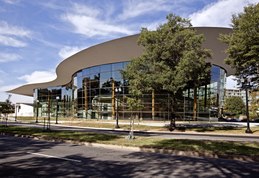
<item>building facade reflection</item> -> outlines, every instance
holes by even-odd
[[[126,99],[129,94],[127,81],[123,79],[121,72],[129,62],[118,62],[86,68],[75,73],[72,77],[71,82],[64,86],[56,87],[51,87],[43,89],[34,89],[34,100],[37,105],[37,113],[39,117],[47,117],[49,113],[51,117],[56,117],[56,113],[60,117],[72,117],[92,119],[115,119],[115,110],[118,114],[120,119],[128,119],[133,111],[128,110],[126,103]],[[224,89],[226,74],[225,70],[218,66],[212,65],[208,82],[204,84],[197,89],[197,118],[200,119],[214,117],[218,117],[219,108],[223,107],[224,95]],[[144,108],[140,113],[140,118],[148,120],[167,120],[170,116],[169,94],[165,93],[146,93],[142,97]],[[193,113],[194,93],[194,89],[190,88],[181,93],[183,94],[177,98],[177,118],[181,120],[192,119]],[[116,99],[115,96],[115,88],[119,88],[121,89],[119,93],[116,93]],[[59,97],[59,102],[55,101],[57,97]]]

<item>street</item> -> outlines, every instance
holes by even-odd
[[[164,154],[140,152],[124,149],[109,149],[102,147],[96,147],[63,143],[43,141],[0,135],[0,177],[86,177],[258,177],[259,173],[259,164],[252,162],[247,162],[232,160],[192,157],[178,156]]]

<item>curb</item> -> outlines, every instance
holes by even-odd
[[[135,147],[118,145],[104,144],[87,142],[83,142],[70,140],[54,139],[50,139],[42,137],[38,137],[29,135],[23,135],[17,134],[5,133],[1,132],[0,135],[14,136],[15,137],[27,138],[35,140],[40,140],[52,142],[56,142],[72,144],[83,145],[91,147],[95,147],[102,148],[120,150],[125,150],[125,149],[130,151],[141,152],[153,153],[166,154],[177,156],[199,157],[204,158],[210,158],[219,159],[217,158],[224,159],[228,159],[240,161],[249,162],[259,162],[259,158],[258,157],[254,157],[238,155],[222,155],[214,154],[207,152],[202,153],[194,151],[182,151],[167,149],[154,148],[140,147]]]

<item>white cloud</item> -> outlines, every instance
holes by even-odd
[[[168,12],[171,10],[171,6],[169,5],[167,1],[159,0],[151,0],[153,1],[148,0],[144,0],[140,1],[136,0],[133,0],[129,1],[122,1],[124,2],[124,6],[122,14],[119,17],[119,19],[125,20],[124,19],[132,18],[145,14],[151,13],[164,11]]]
[[[27,30],[24,29],[20,27],[14,26],[9,25],[8,23],[4,21],[0,21],[0,34],[3,35],[10,35],[22,37],[29,37],[31,35],[31,31]]]
[[[63,59],[65,59],[73,55],[74,54],[75,54],[83,49],[85,49],[85,47],[70,46],[66,46],[64,47],[60,50],[58,54],[59,54],[59,56]]]
[[[23,28],[15,26],[10,25],[6,22],[4,21],[0,21],[0,45],[15,47],[24,47],[28,45],[24,42],[20,40],[22,39],[16,39],[19,38],[26,37],[28,38],[32,34],[31,31],[23,29]]]
[[[105,16],[106,18],[106,11],[105,11],[91,7],[86,6],[81,4],[74,4],[73,7],[72,12],[66,13],[61,16],[61,19],[66,22],[67,22],[73,26],[74,30],[74,32],[84,35],[88,37],[99,36],[105,36],[113,34],[124,34],[129,35],[134,33],[135,32],[129,29],[125,26],[120,24],[114,24],[114,19],[104,18]],[[108,13],[111,13],[109,9]]]
[[[0,88],[0,92],[4,92],[18,87],[22,85],[16,84],[18,85],[9,85],[1,86]]]
[[[100,15],[101,12],[97,9],[92,7],[87,6],[75,3],[73,6],[73,12],[77,14],[86,15],[84,16],[98,17],[96,16]]]
[[[189,17],[193,26],[204,26],[225,27],[230,27],[231,23],[232,15],[235,14],[242,12],[244,7],[250,4],[258,3],[259,1],[257,0],[221,0],[207,6],[201,10],[197,12],[190,15]]]
[[[19,40],[15,39],[11,37],[5,36],[1,36],[0,34],[0,45],[2,45],[14,47],[23,47],[27,46],[27,44]]]
[[[155,30],[161,25],[167,22],[165,21],[167,20],[158,20],[160,21],[156,21],[151,23],[147,23],[141,24],[141,27],[144,27],[148,29],[149,30]]]
[[[108,22],[103,21],[96,18],[84,15],[76,14],[67,14],[63,16],[62,19],[68,22],[73,25],[74,28],[77,33],[82,34],[89,37],[98,36],[104,36],[108,35],[112,33],[117,33],[129,35],[135,33],[125,27],[118,25],[114,25]]]
[[[16,54],[6,53],[1,53],[0,51],[0,63],[9,62],[13,61],[17,61],[17,60],[21,59],[21,56],[20,56]]]
[[[48,82],[53,80],[57,77],[56,76],[55,72],[51,71],[34,71],[33,73],[26,75],[24,75],[18,78],[18,79],[23,80],[27,82],[27,84],[32,83],[37,83]]]
[[[6,72],[2,70],[0,70],[0,74],[1,76],[6,75],[8,75],[7,72]]]
[[[20,2],[20,0],[2,0],[6,3],[11,4],[15,4]]]
[[[3,86],[4,84],[4,80],[2,79],[6,78],[7,75],[8,77],[8,73],[2,70],[0,70],[0,77],[1,75],[0,82],[0,86]]]

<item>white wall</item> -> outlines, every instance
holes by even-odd
[[[15,112],[17,112],[17,116],[19,117],[20,116],[33,116],[33,106],[24,104],[19,104],[20,106],[19,112],[17,108],[15,108]],[[16,113],[15,113],[11,115],[10,113],[10,116],[13,116],[14,117]]]

